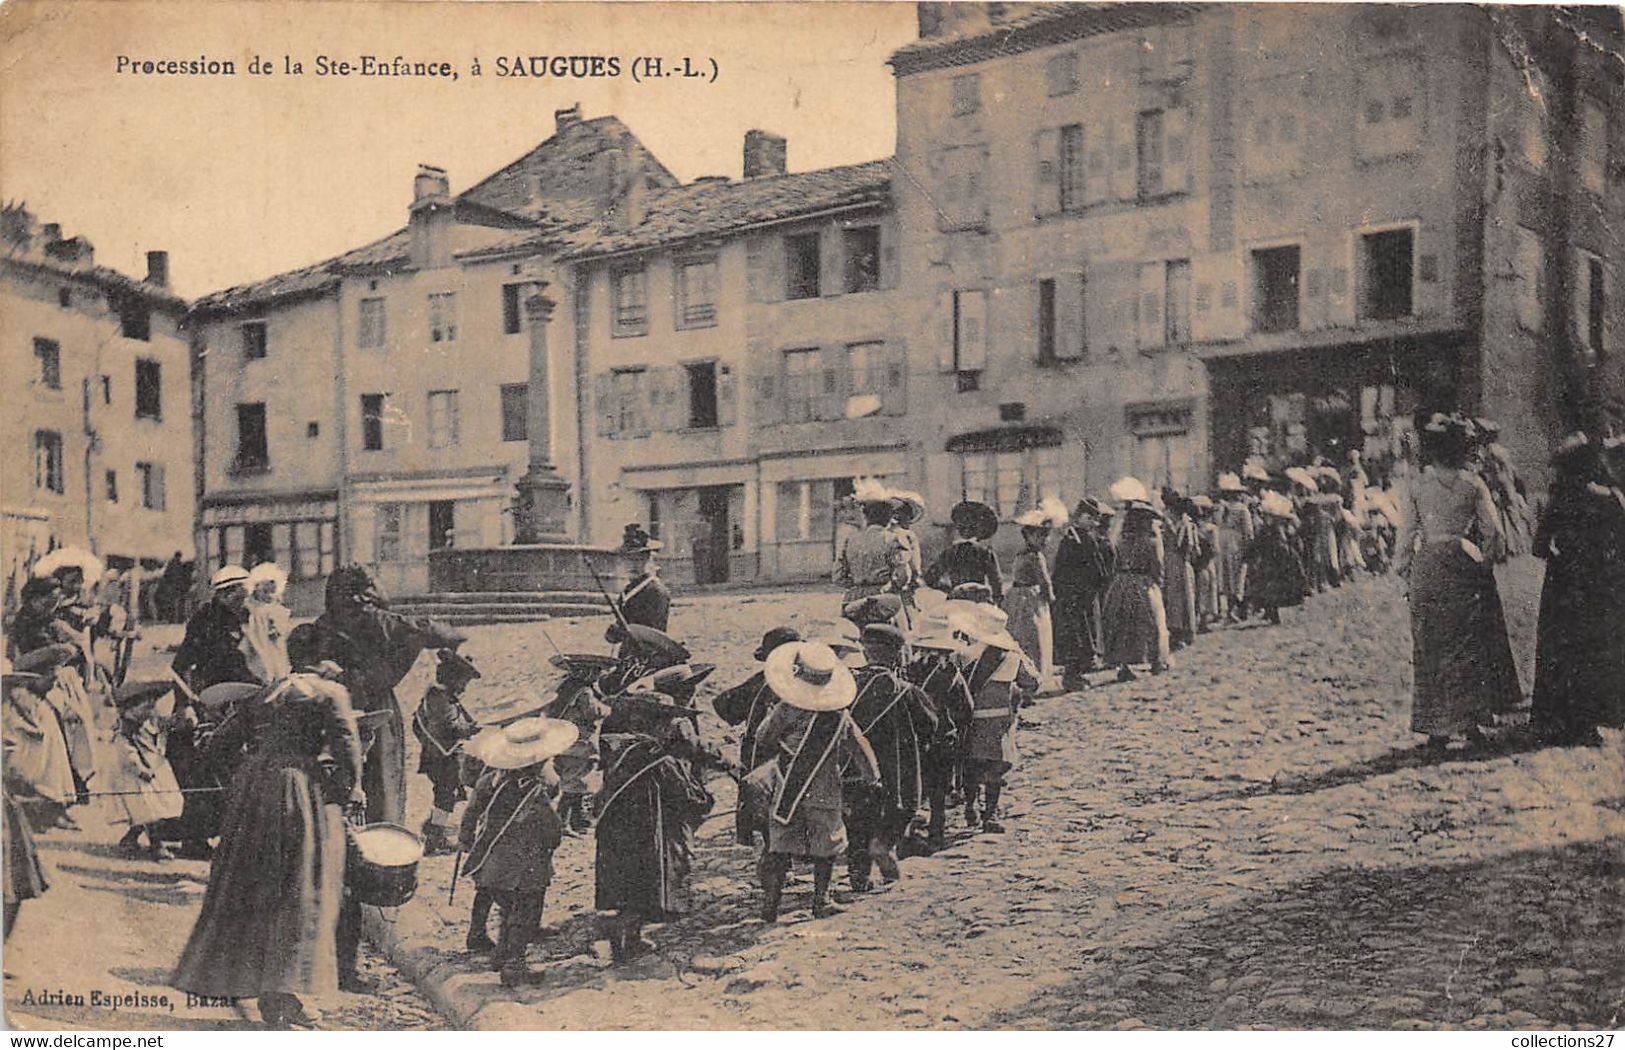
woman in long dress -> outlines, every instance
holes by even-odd
[[[1408,579],[1413,641],[1414,683],[1412,731],[1428,735],[1428,747],[1441,751],[1456,734],[1476,743],[1485,741],[1481,727],[1493,722],[1494,715],[1514,709],[1522,699],[1492,567],[1504,548],[1497,512],[1485,483],[1467,467],[1471,440],[1463,420],[1435,415],[1422,433],[1423,472],[1409,486],[1409,508],[1394,556],[1396,569]]]
[[[1259,504],[1260,520],[1247,551],[1247,603],[1262,613],[1269,624],[1280,624],[1280,608],[1301,605],[1309,588],[1308,577],[1294,529],[1295,517],[1291,501],[1280,492],[1266,492]]]
[[[1219,482],[1217,574],[1228,621],[1237,622],[1246,617],[1246,556],[1254,536],[1255,526],[1252,512],[1247,503],[1247,494],[1239,476],[1228,473],[1220,476]]]
[[[337,932],[347,843],[340,804],[365,805],[358,784],[361,757],[354,716],[346,689],[316,674],[292,674],[267,689],[219,729],[215,745],[229,750],[250,742],[253,749],[233,780],[200,914],[170,983],[185,992],[212,997],[256,998],[267,1026],[309,1023],[300,996],[331,994],[338,988]],[[330,755],[331,769],[325,771],[318,758]]]
[[[1125,504],[1122,531],[1116,549],[1116,571],[1107,591],[1102,613],[1105,636],[1106,664],[1119,667],[1118,680],[1127,682],[1137,677],[1130,665],[1149,663],[1154,674],[1167,670],[1169,659],[1169,634],[1163,601],[1164,553],[1158,512],[1147,502],[1133,499]]]
[[[1618,726],[1625,722],[1625,493],[1605,472],[1594,442],[1578,434],[1560,447],[1549,503],[1535,536],[1534,553],[1547,561],[1540,603],[1532,721],[1543,741],[1558,745],[1600,745],[1599,725]]]
[[[246,604],[247,620],[243,627],[243,651],[250,670],[259,682],[272,682],[288,674],[291,669],[287,652],[287,636],[293,616],[282,600],[287,580],[287,573],[272,562],[263,562],[249,571],[246,583],[248,598]]]
[[[1163,533],[1164,557],[1163,599],[1171,648],[1177,650],[1194,642],[1197,622],[1195,574],[1193,564],[1198,538],[1184,499],[1179,493],[1167,487],[1163,491],[1164,509],[1164,528]]]
[[[1041,682],[1047,684],[1054,674],[1052,612],[1055,596],[1044,550],[1050,534],[1050,524],[1033,512],[1035,517],[1019,519],[1024,548],[1014,561],[1012,580],[1004,601],[1004,608],[1009,618],[1009,630],[1034,666],[1038,668]]]

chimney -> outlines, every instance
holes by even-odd
[[[562,134],[570,126],[580,123],[582,119],[581,104],[578,102],[567,108],[555,110],[555,115],[556,134]]]
[[[744,143],[743,176],[748,179],[786,174],[787,169],[787,141],[784,137],[760,130],[753,129],[746,132]]]
[[[169,260],[167,251],[156,250],[146,252],[147,266],[146,282],[160,288],[169,288]]]
[[[999,3],[951,2],[921,2],[916,5],[918,32],[920,38],[933,38],[986,29],[997,20],[1001,20],[1007,15],[1007,5]]]
[[[78,236],[64,239],[59,236],[54,240],[48,240],[45,246],[45,254],[53,259],[68,263],[89,265],[93,263],[94,251],[93,245],[85,238]],[[52,224],[59,232],[59,226]]]
[[[943,30],[945,4],[940,2],[925,2],[921,1],[916,5],[918,36],[923,39],[939,36]]]
[[[449,178],[445,169],[421,163],[413,183],[414,199],[410,209],[409,224],[412,262],[419,269],[436,268],[450,264],[450,230],[453,214],[452,201],[449,191]]]

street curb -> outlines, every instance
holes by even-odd
[[[426,948],[414,949],[406,945],[396,933],[396,924],[384,918],[381,909],[363,905],[363,929],[367,938],[418,990],[440,1014],[460,1030],[482,1030],[477,1017],[491,1002],[465,988],[452,987],[452,980],[459,976],[471,977]]]

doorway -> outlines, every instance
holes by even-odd
[[[693,536],[693,551],[695,582],[699,584],[711,584],[727,582],[732,541],[729,510],[729,486],[715,486],[698,489],[699,527]]]
[[[455,521],[455,501],[431,501],[428,506],[428,547],[431,551],[454,547]]]

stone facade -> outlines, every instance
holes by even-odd
[[[187,304],[168,290],[168,254],[149,252],[149,275],[140,281],[95,264],[91,243],[79,237],[63,238],[59,225],[39,225],[22,206],[8,206],[3,217],[4,256],[0,260],[0,366],[12,384],[0,430],[0,444],[10,451],[0,544],[5,554],[5,591],[7,607],[35,557],[64,544],[88,547],[117,569],[139,562],[156,570],[176,552],[191,558],[193,502],[192,426],[188,343],[181,327]]]

